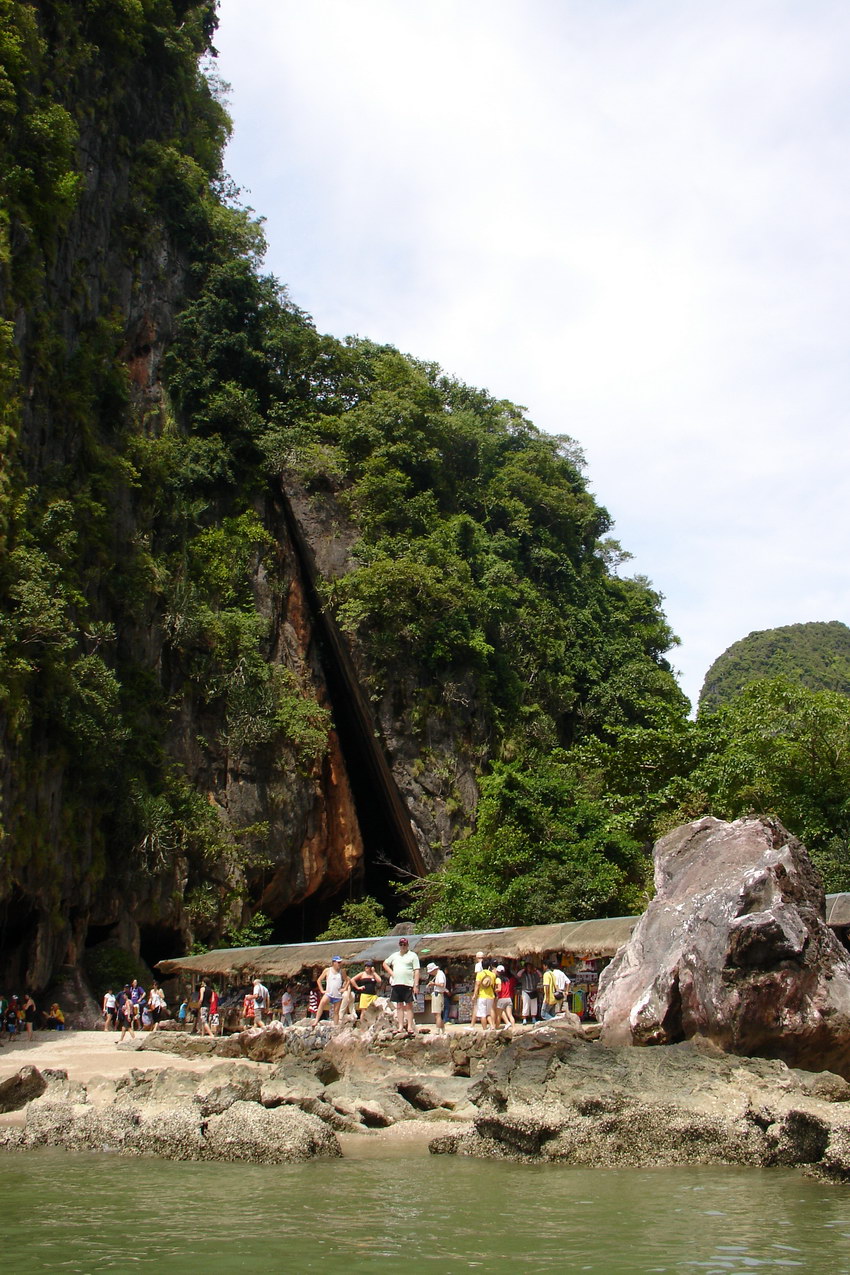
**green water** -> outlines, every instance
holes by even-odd
[[[821,1186],[793,1172],[727,1169],[593,1170],[404,1155],[272,1167],[177,1163],[43,1152],[0,1155],[0,1264],[5,1272],[124,1272],[150,1268],[187,1275],[245,1272],[400,1273],[486,1271],[490,1275],[548,1272],[596,1272],[612,1275],[667,1272],[713,1275],[799,1271],[850,1275],[850,1188]]]

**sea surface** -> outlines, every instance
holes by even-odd
[[[198,1164],[50,1151],[0,1155],[0,1265],[4,1272],[84,1272],[153,1270],[184,1275],[248,1272],[397,1273],[486,1271],[490,1275],[554,1272],[596,1272],[613,1275],[671,1272],[693,1275],[728,1275],[799,1271],[850,1275],[850,1187],[821,1185],[788,1170],[713,1168],[610,1170],[524,1165],[408,1154],[397,1148],[386,1154],[293,1166]]]

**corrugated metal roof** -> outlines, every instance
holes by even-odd
[[[838,893],[826,895],[826,919],[828,924],[832,926],[850,926],[850,893]]]

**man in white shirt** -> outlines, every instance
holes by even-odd
[[[553,968],[553,974],[555,986],[555,996],[558,1003],[558,1011],[567,1008],[566,1000],[571,981],[564,971],[560,966],[556,965]]]
[[[420,964],[418,956],[409,947],[409,940],[404,936],[400,936],[398,950],[383,961],[383,969],[392,979],[391,1002],[396,1005],[398,1030],[412,1036],[415,1030],[414,1011],[414,1002],[418,991],[420,975]]]
[[[270,995],[268,990],[262,982],[258,974],[254,980],[253,993],[255,1010],[254,1025],[259,1027],[263,1027],[263,1014],[269,1005]]]

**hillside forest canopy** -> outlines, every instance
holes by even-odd
[[[326,337],[263,267],[263,228],[221,169],[230,124],[210,57],[215,5],[191,0],[0,0],[0,736],[3,791],[0,892],[11,935],[15,911],[60,927],[117,890],[186,945],[244,933],[260,903],[272,859],[286,857],[264,821],[239,822],[215,785],[258,770],[278,777],[290,799],[326,767],[336,718],[304,662],[282,659],[269,609],[285,593],[280,510],[294,490],[322,511],[347,544],[344,568],[316,575],[317,604],[349,645],[365,703],[390,713],[422,770],[449,766],[450,744],[433,760],[434,739],[462,737],[474,762],[475,801],[445,782],[437,799],[453,833],[433,872],[387,872],[383,898],[348,916],[405,917],[431,929],[509,925],[639,912],[648,897],[652,840],[678,823],[703,815],[774,814],[805,841],[831,890],[850,888],[850,699],[840,690],[811,687],[796,666],[703,704],[694,722],[666,655],[676,645],[657,591],[646,578],[623,574],[629,556],[611,535],[611,517],[589,492],[580,446],[569,434],[542,433],[519,405],[469,386],[432,362],[365,339]],[[157,296],[161,312],[144,337],[140,296]],[[349,905],[365,894],[364,881],[352,880]]]

